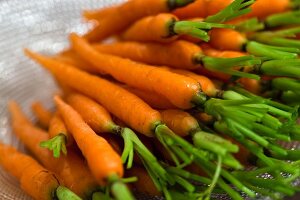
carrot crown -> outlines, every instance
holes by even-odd
[[[265,26],[270,28],[275,27],[287,25],[296,25],[300,24],[300,11],[291,11],[289,12],[281,13],[268,16],[265,20],[264,22]],[[300,6],[300,3],[299,4]]]
[[[196,0],[169,0],[167,1],[168,7],[170,10],[173,10],[177,8],[183,7],[195,1]]]
[[[56,195],[59,200],[81,200],[81,198],[79,197],[74,193],[67,188],[62,186],[59,186],[56,190]]]
[[[66,140],[67,140],[65,134],[59,133],[61,134],[59,134],[53,138],[48,140],[49,141],[44,141],[40,143],[40,145],[41,147],[49,149],[51,151],[53,151],[53,155],[55,158],[59,158],[60,156],[60,152],[61,152],[65,155],[67,155]]]
[[[204,20],[207,22],[220,23],[228,21],[232,19],[248,13],[252,10],[248,7],[250,6],[256,1],[254,0],[235,0],[229,5],[227,7],[216,14],[211,16],[209,16]]]

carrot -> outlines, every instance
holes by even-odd
[[[103,137],[97,136],[95,132],[86,124],[78,113],[67,104],[62,101],[57,95],[54,99],[60,113],[62,117],[65,122],[67,127],[71,132],[78,145],[88,162],[90,168],[96,179],[100,184],[104,185],[109,178],[114,174],[119,177],[123,177],[123,168],[121,159],[118,155],[107,142]],[[96,151],[98,156],[94,156]]]
[[[49,134],[50,140],[42,142],[40,145],[41,145],[41,147],[47,148],[52,151],[53,151],[53,156],[56,158],[60,157],[60,151],[62,151],[62,153],[66,155],[67,153],[66,145],[71,145],[73,141],[73,139],[71,135],[68,132],[63,121],[58,113],[56,113],[52,118],[49,125]]]
[[[181,138],[177,136],[166,126],[160,123],[160,115],[155,114],[156,118],[155,121],[151,113],[158,113],[147,106],[148,113],[140,108],[146,108],[141,100],[137,101],[129,101],[127,97],[138,99],[137,97],[114,85],[98,77],[94,77],[69,66],[57,62],[51,59],[33,53],[27,50],[27,55],[41,63],[57,77],[63,78],[66,83],[81,92],[93,97],[111,112],[132,126],[136,129],[140,129],[143,134],[146,132],[153,134],[172,152],[176,153],[177,156],[186,163],[190,162],[188,155],[192,154],[198,158],[196,162],[203,168],[213,173],[216,166],[208,160],[191,145]],[[265,105],[262,103],[257,104],[257,101],[250,98],[247,100],[242,99],[233,101],[235,106],[231,104],[232,100],[224,100],[212,99],[205,103],[206,111],[210,114],[224,117],[228,119],[236,118],[243,119],[241,126],[245,126],[244,123],[248,124],[257,122],[252,122],[241,116],[248,115],[240,107],[241,104],[251,104],[263,106]],[[226,177],[227,180],[231,182],[241,190],[252,196],[255,196],[253,192],[249,190],[229,173],[222,169],[222,176]],[[223,182],[219,184],[229,195],[239,199],[239,195]],[[257,135],[260,144],[275,151],[280,151],[267,142]],[[223,93],[224,97],[228,98],[236,94],[232,91]],[[119,101],[126,102],[121,104],[122,106],[122,115],[120,115],[120,109],[112,110],[117,107]],[[234,109],[234,111],[229,113],[222,113],[222,109]],[[283,112],[286,117],[290,118],[290,114],[286,112]],[[141,129],[141,124],[147,128],[145,129]],[[166,143],[166,141],[174,141],[171,143]],[[260,110],[260,112],[268,112],[264,110]],[[135,113],[133,117],[130,113]],[[141,121],[141,118],[143,123],[136,123]],[[145,119],[147,119],[147,124],[145,124]],[[225,102],[229,102],[226,106]],[[272,110],[268,111],[272,114]],[[262,113],[262,117],[266,115]],[[176,148],[179,146],[181,147],[180,149]],[[109,100],[106,99],[110,96]],[[121,96],[116,96],[117,94]],[[146,116],[142,118],[141,116]]]
[[[113,7],[105,8],[95,12],[94,14],[89,15],[89,12],[85,12],[84,15],[89,19],[95,19],[98,21],[98,25],[91,31],[87,34],[85,36],[86,39],[92,42],[96,41],[100,41],[125,29],[131,24],[143,17],[149,16],[150,15],[154,15],[159,13],[168,12],[176,8],[181,7],[193,2],[193,0],[174,1],[172,0],[133,0]]]
[[[172,13],[178,17],[180,19],[187,19],[199,17],[205,17],[207,16],[206,12],[207,8],[207,1],[205,0],[196,0],[196,1],[182,8],[179,8],[173,11]]]
[[[50,121],[52,117],[52,113],[45,108],[43,106],[40,102],[34,102],[31,106],[32,110],[35,115],[37,119],[39,124],[44,128],[48,128]]]
[[[179,21],[177,17],[169,13],[163,13],[155,16],[150,16],[143,18],[136,22],[125,31],[121,34],[121,38],[124,40],[138,41],[167,43],[172,42],[178,39],[179,35],[190,35],[194,37],[202,39],[204,41],[208,41],[209,39],[208,33],[203,30],[208,30],[212,28],[232,28],[232,26],[230,25],[203,22],[187,21]]]
[[[0,143],[0,163],[8,172],[16,177],[20,182],[21,188],[29,195],[33,198],[37,200],[53,200],[56,196],[60,200],[80,200],[80,198],[68,189],[60,185],[59,178],[53,173],[49,171],[43,167],[36,161],[32,158],[18,151],[14,148],[8,145]]]
[[[96,182],[89,170],[81,158],[71,151],[68,152],[68,156],[62,156],[57,159],[52,156],[50,151],[39,146],[40,142],[50,139],[47,133],[40,129],[35,127],[27,118],[22,112],[19,107],[15,102],[9,102],[9,108],[12,119],[12,128],[14,132],[18,137],[25,145],[37,158],[42,164],[50,170],[57,174],[59,178],[65,186],[69,188],[81,197],[88,198],[92,193],[94,189],[98,187]]]
[[[175,106],[166,98],[154,92],[151,92],[135,88],[127,86],[123,87],[130,92],[134,94],[143,100],[153,108],[158,109],[168,109],[175,108]]]

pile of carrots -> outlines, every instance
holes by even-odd
[[[0,143],[0,165],[19,180],[23,190],[35,199],[65,199],[105,199],[132,200],[137,192],[151,196],[162,196],[166,199],[210,199],[213,194],[224,195],[236,200],[242,200],[244,196],[252,197],[265,196],[276,199],[294,195],[300,188],[293,183],[300,175],[300,151],[287,149],[279,144],[283,142],[300,141],[300,127],[297,123],[300,100],[300,39],[300,2],[296,0],[130,0],[118,5],[91,11],[84,11],[83,16],[94,23],[94,28],[84,35],[70,34],[70,48],[50,57],[25,49],[25,54],[50,72],[61,89],[60,93],[52,96],[57,109],[49,111],[38,101],[31,106],[38,123],[31,122],[15,101],[8,102],[13,132],[25,145],[35,158],[25,155],[8,145]],[[105,43],[111,37],[113,42]]]

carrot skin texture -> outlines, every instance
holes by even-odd
[[[205,17],[207,16],[206,11],[207,13],[206,5],[206,1],[208,0],[196,0],[196,1],[182,8],[179,8],[173,11],[172,13],[178,17],[180,19],[187,19],[199,17]]]
[[[191,131],[195,130],[199,128],[199,125],[196,119],[189,114],[185,112],[180,110],[173,109],[171,110],[165,110],[161,111],[162,119],[165,124],[166,122],[166,125],[178,135],[179,135],[182,137],[188,136],[191,132]]]
[[[150,41],[155,42],[168,43],[176,40],[178,36],[174,35],[173,37],[170,33],[170,26],[173,22],[178,21],[178,18],[174,15],[167,13],[165,13],[154,16],[151,16],[143,18],[140,20],[136,22],[120,35],[123,40],[136,41]]]
[[[52,113],[45,108],[44,107],[40,102],[34,102],[31,107],[33,112],[37,119],[39,124],[44,128],[48,128],[52,117]]]
[[[47,133],[40,129],[35,127],[27,118],[22,112],[19,107],[15,102],[9,102],[9,109],[12,116],[12,128],[14,132],[18,137],[25,145],[37,158],[42,164],[55,173],[56,173],[65,186],[66,186],[77,194],[82,197],[86,197],[97,185],[95,180],[83,160],[71,151],[68,152],[68,156],[62,156],[58,159],[56,159],[52,156],[52,152],[46,149],[40,147],[40,142],[45,141],[49,139],[48,133]]]
[[[54,173],[49,171],[43,167],[36,161],[32,158],[18,151],[14,148],[10,146],[6,145],[0,143],[0,163],[8,172],[16,177],[20,182],[21,188],[28,194],[32,197],[37,200],[52,200],[52,195],[56,189],[60,184]]]
[[[105,185],[107,180],[111,175],[116,174],[120,177],[122,177],[124,172],[121,158],[113,149],[108,143],[105,139],[99,136],[86,124],[78,113],[71,107],[67,104],[62,101],[57,95],[55,98],[55,102],[61,115],[65,122],[67,127],[71,132],[78,145],[86,159],[90,168],[96,179],[101,185]]]
[[[134,62],[129,60],[110,55],[102,54],[98,52],[93,48],[83,39],[75,35],[71,35],[71,40],[73,45],[73,49],[88,61],[93,62],[100,69],[108,73],[112,76],[119,81],[127,84],[134,87],[155,92],[169,99],[171,103],[180,108],[186,109],[193,107],[191,100],[195,94],[200,91],[200,87],[199,83],[192,79],[184,76],[173,73],[165,69],[159,68],[152,66]],[[174,97],[174,91],[178,94]],[[165,87],[161,87],[162,84]]]
[[[143,17],[156,14],[165,12],[169,12],[168,4],[166,0],[132,0],[134,1],[129,1],[121,5],[110,8],[106,8],[98,12],[98,16],[96,17],[98,24],[94,29],[84,36],[90,42],[100,41],[125,29],[137,20]]]
[[[94,131],[98,133],[105,132],[109,132],[113,125],[112,119],[110,115],[103,107],[95,106],[91,110],[90,105],[93,105],[94,102],[90,99],[80,94],[76,93],[71,93],[73,94],[68,95],[66,100],[68,104],[76,110],[82,117],[85,121]]]
[[[147,43],[129,42],[119,42],[111,44],[98,44],[93,46],[96,50],[102,53],[114,55],[140,62],[152,65],[161,65],[168,66],[181,69],[195,69],[201,66],[193,61],[193,57],[203,53],[200,47],[192,43],[183,40],[179,40],[168,44]]]
[[[113,114],[125,122],[130,126],[142,133],[150,137],[153,137],[153,133],[152,130],[156,123],[160,121],[160,116],[159,112],[154,110],[140,99],[131,93],[124,89],[108,81],[79,70],[71,66],[58,62],[54,60],[34,53],[26,50],[28,56],[35,60],[41,64],[46,68],[51,71],[54,76],[62,80],[71,87],[90,97],[91,97],[97,101],[106,108],[109,112]],[[139,117],[136,117],[137,113]]]
[[[229,29],[213,29],[211,32],[211,39],[209,43],[215,48],[217,49],[224,50],[241,51],[243,47],[243,46],[247,41],[246,37],[241,33],[240,33],[237,31]]]

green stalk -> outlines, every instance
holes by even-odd
[[[300,23],[300,11],[290,11],[292,12],[287,12],[276,14],[271,15],[266,18],[264,23],[265,23],[266,26],[272,28],[270,27],[275,27],[289,25],[299,25]]]
[[[67,188],[63,186],[59,186],[56,190],[56,196],[57,196],[59,200],[82,200],[82,199],[70,190]]]
[[[61,152],[65,155],[67,155],[66,141],[66,137],[65,134],[61,133],[51,139],[44,141],[40,143],[40,147],[42,147],[51,150],[49,151],[53,151],[53,155],[55,158],[59,158],[60,156],[60,152]]]
[[[234,28],[234,26],[225,24],[210,23],[204,22],[184,21],[178,21],[173,23],[173,34],[180,35],[189,35],[193,37],[198,38],[202,40],[207,42],[210,38],[207,32],[207,30],[209,30],[213,28]]]
[[[109,197],[110,196],[106,194],[101,192],[95,192],[94,194],[93,192],[92,200],[113,200]]]
[[[209,70],[212,71],[220,72],[240,77],[242,77],[259,80],[260,76],[253,74],[252,74],[245,72],[239,71],[233,68],[251,67],[252,66],[261,64],[261,60],[252,56],[245,56],[234,58],[218,58],[206,56],[203,56],[200,61],[203,66],[204,67]]]
[[[288,150],[287,153],[289,153],[285,156],[279,155],[275,153],[272,154],[272,158],[273,157],[277,159],[284,160],[296,161],[300,160],[300,150]]]
[[[253,55],[267,58],[268,59],[275,59],[282,60],[291,59],[295,59],[298,57],[298,53],[300,53],[300,50],[296,48],[283,47],[279,47],[262,44],[257,42],[252,41],[247,43],[246,48],[247,52],[248,52]]]
[[[236,30],[240,32],[255,32],[261,30],[263,30],[265,28],[264,23],[260,22],[257,18],[252,18],[250,19],[249,19],[237,24],[235,29]]]
[[[281,97],[281,100],[289,105],[294,106],[298,106],[300,103],[300,94],[297,93],[293,91],[287,90],[289,91],[283,91],[283,94],[282,92],[280,99]]]
[[[116,200],[132,200],[136,199],[134,197],[127,187],[118,176],[119,175],[113,174],[108,178],[109,185],[111,191]]]
[[[293,59],[289,60],[272,60],[264,62],[259,68],[259,70],[262,74],[276,76],[283,76],[295,78],[300,78],[300,60],[296,59]]]
[[[225,8],[217,13],[217,14],[210,16],[209,16],[204,20],[207,22],[218,23],[222,23],[230,20],[245,14],[249,13],[252,10],[248,7],[250,6],[256,1],[254,0],[250,0],[246,1],[242,0],[235,0],[229,5]]]
[[[195,1],[196,0],[167,0],[168,7],[170,11],[171,11],[178,8],[183,7]]]
[[[300,141],[300,125],[294,125],[294,127],[292,127],[290,132],[290,136],[292,139],[293,140]]]
[[[300,43],[299,41],[294,39],[290,39],[279,37],[274,36],[271,34],[256,34],[253,39],[258,42],[270,45],[284,47],[289,47],[300,48]]]
[[[272,84],[273,88],[274,88],[284,91],[294,91],[298,92],[300,88],[300,81],[295,79],[287,78],[276,78],[272,80]]]

